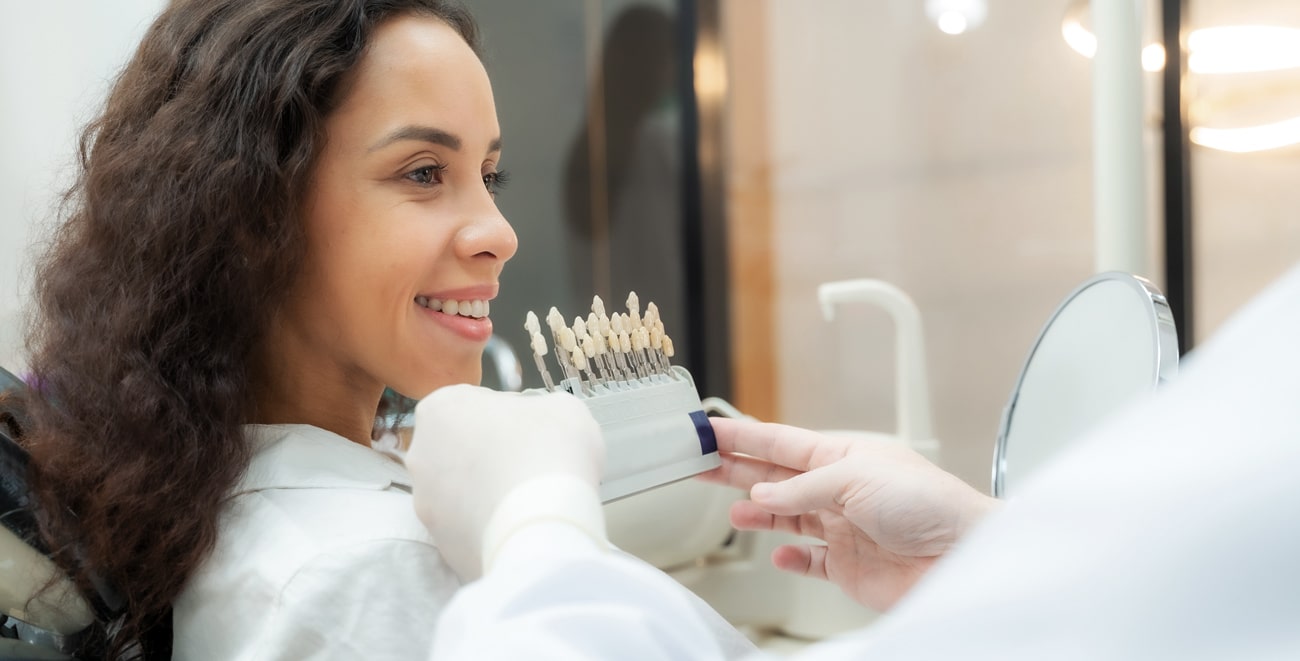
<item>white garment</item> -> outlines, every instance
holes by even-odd
[[[307,425],[246,426],[256,454],[223,513],[217,545],[174,604],[174,658],[182,660],[356,659],[399,660],[427,658],[441,610],[461,584],[438,552],[428,532],[413,512],[409,474],[398,461],[327,431]],[[728,658],[740,658],[754,647],[700,599],[674,583],[674,596],[692,609],[694,621],[707,623],[705,637]]]
[[[174,607],[174,657],[181,660],[294,659],[414,659],[427,655],[437,616],[461,583],[437,552],[430,535],[414,514],[410,494],[410,480],[405,468],[394,460],[325,430],[305,425],[253,426],[245,427],[256,453],[222,516],[216,549],[193,576]]]
[[[1297,268],[1270,289],[1192,356],[1180,380],[1103,426],[1033,478],[1017,498],[992,515],[928,574],[902,602],[868,629],[807,649],[799,659],[1035,659],[1300,659],[1300,272]],[[562,524],[548,522],[527,529],[504,545],[491,575],[459,592],[440,620],[433,659],[712,659],[721,654],[659,573],[605,552]]]

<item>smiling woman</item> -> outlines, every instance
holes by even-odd
[[[31,404],[34,425],[24,440],[48,518],[42,523],[52,549],[80,541],[85,556],[57,558],[70,572],[82,567],[118,586],[129,608],[106,650],[85,651],[87,656],[181,658],[423,658],[435,618],[458,584],[412,511],[405,469],[369,446],[383,389],[418,398],[443,385],[477,381],[491,323],[486,314],[504,264],[515,253],[516,236],[495,206],[502,143],[489,81],[476,53],[476,31],[467,13],[436,0],[178,0],[158,18],[110,92],[104,112],[86,131],[65,222],[40,265],[30,363],[43,395]]]
[[[472,49],[451,27],[434,19],[402,18],[378,26],[368,51],[348,77],[346,95],[325,121],[326,142],[306,189],[302,213],[306,250],[301,274],[288,290],[268,336],[258,349],[259,422],[309,422],[351,439],[368,442],[378,397],[386,385],[407,397],[418,398],[445,384],[479,381],[482,350],[493,329],[487,316],[471,314],[497,295],[499,273],[516,248],[516,236],[497,209],[493,198],[502,141],[487,75]],[[429,306],[433,300],[445,303],[439,311]]]

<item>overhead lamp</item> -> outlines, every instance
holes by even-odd
[[[1300,28],[1265,25],[1210,26],[1193,30],[1187,35],[1188,71],[1193,74],[1208,76],[1285,71],[1291,69],[1300,69]],[[1281,121],[1236,128],[1214,128],[1196,125],[1190,132],[1190,141],[1208,148],[1241,153],[1274,149],[1300,144],[1300,117]],[[1096,38],[1087,26],[1088,2],[1084,0],[1073,0],[1067,8],[1061,28],[1063,38],[1072,49],[1086,57],[1093,58],[1097,48]],[[1162,70],[1166,62],[1166,54],[1161,43],[1150,43],[1142,48],[1142,68],[1150,73]],[[1192,116],[1193,122],[1200,124],[1199,118]]]
[[[987,0],[926,0],[925,7],[927,15],[943,33],[954,35],[958,35],[980,26],[984,21],[987,15]]]
[[[1300,116],[1285,121],[1240,128],[1227,128],[1195,127],[1190,130],[1190,139],[1197,144],[1217,150],[1241,153],[1245,153],[1271,150],[1300,144]]]

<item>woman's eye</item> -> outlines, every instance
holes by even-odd
[[[487,173],[483,175],[483,182],[490,193],[494,196],[503,189],[508,182],[509,176],[507,172],[501,170],[493,172]]]
[[[414,170],[404,175],[406,179],[421,185],[431,185],[435,183],[441,183],[443,169],[444,171],[446,166],[436,165],[422,167]]]

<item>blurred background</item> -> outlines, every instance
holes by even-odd
[[[499,336],[523,349],[522,314],[556,305],[568,317],[586,313],[592,293],[621,305],[629,289],[656,303],[703,395],[724,396],[752,416],[816,428],[893,430],[893,329],[883,311],[846,306],[832,324],[823,321],[815,297],[818,283],[851,278],[879,278],[899,286],[917,301],[925,325],[933,414],[944,466],[984,490],[1001,411],[1036,335],[1064,295],[1094,272],[1091,65],[1077,37],[1088,29],[1087,3],[1051,0],[937,2],[918,0],[474,0],[466,3],[480,21],[507,147],[503,163],[513,181],[498,201],[522,240],[493,308]],[[21,368],[21,315],[29,296],[31,259],[57,216],[59,193],[68,183],[77,131],[96,111],[110,82],[162,2],[158,0],[60,0],[8,5],[0,27],[0,364]],[[1254,293],[1300,258],[1300,149],[1284,133],[1300,116],[1300,62],[1286,60],[1299,32],[1282,32],[1275,71],[1225,74],[1194,70],[1185,77],[1190,129],[1276,125],[1281,136],[1258,151],[1240,153],[1194,143],[1216,135],[1195,133],[1189,150],[1193,343],[1203,339]],[[1144,73],[1148,262],[1142,275],[1165,287],[1161,73]],[[1300,5],[1283,0],[1191,0],[1185,3],[1185,30],[1242,24],[1300,29]],[[1143,40],[1159,41],[1160,4],[1152,2]],[[538,383],[527,362],[524,385]]]

